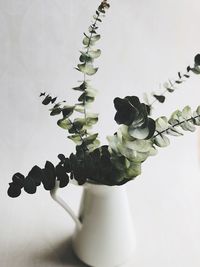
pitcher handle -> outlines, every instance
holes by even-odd
[[[82,225],[80,221],[68,204],[58,195],[59,183],[60,182],[56,182],[56,184],[54,188],[55,189],[50,190],[50,194],[54,201],[55,201],[63,208],[64,208],[65,212],[66,210],[67,212],[71,217],[74,221],[78,229],[80,229]]]

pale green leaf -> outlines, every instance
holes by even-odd
[[[195,127],[191,122],[187,121],[183,122],[180,124],[180,126],[183,130],[188,131],[194,132],[196,128]]]
[[[86,122],[86,126],[92,127],[90,126],[92,126],[98,122],[98,114],[94,113],[87,113]]]
[[[184,134],[178,129],[180,127],[169,127],[168,131],[167,129],[167,134],[174,136],[180,136]]]
[[[163,134],[161,134],[157,135],[154,139],[154,143],[158,146],[161,147],[165,147],[169,145],[170,143],[170,141],[168,137]]]
[[[166,117],[164,116],[161,117],[157,119],[156,120],[156,131],[160,132],[165,131],[168,127],[169,123],[168,125],[168,121]]]
[[[192,111],[190,107],[188,106],[184,107],[184,109],[182,111],[182,117],[186,120],[191,118],[192,116]]]
[[[119,143],[118,139],[116,135],[112,135],[114,136],[107,136],[107,138],[109,146],[111,149],[112,150],[116,153],[118,154],[119,153],[118,144]]]
[[[91,143],[87,145],[87,147],[89,150],[91,152],[97,148],[98,146],[99,148],[100,142],[97,138],[96,140],[95,140]]]
[[[86,46],[94,46],[96,42],[100,39],[100,35],[98,34],[96,35],[95,35],[91,37],[85,36],[83,40],[83,44]]]
[[[59,126],[64,129],[69,130],[71,127],[72,129],[72,124],[70,120],[66,118],[64,118],[57,121],[58,126]]]
[[[149,155],[149,152],[139,152],[132,149],[130,149],[127,147],[122,143],[118,143],[117,146],[118,150],[121,154],[122,155],[128,159],[129,160],[133,162],[142,162],[146,160]]]
[[[99,49],[95,50],[90,50],[88,53],[90,57],[94,59],[98,58],[101,54],[101,50]]]
[[[98,137],[98,133],[94,133],[96,134],[88,135],[90,136],[86,137],[83,139],[85,144],[87,145],[93,143],[96,139]]]
[[[90,76],[95,74],[98,70],[98,68],[93,67],[93,65],[88,63],[84,63],[82,64],[78,64],[78,70],[84,73],[85,74]]]
[[[134,163],[132,161],[129,168],[125,170],[125,178],[133,178],[141,174],[141,164],[139,163]]]
[[[74,110],[80,113],[84,114],[85,112],[84,106],[80,104],[76,104],[75,107],[75,109]]]
[[[145,139],[149,134],[149,129],[148,127],[142,128],[137,128],[130,126],[129,125],[128,131],[129,135],[133,137],[134,138],[141,139]]]
[[[139,152],[149,152],[149,151],[151,148],[153,144],[152,145],[152,141],[148,140],[140,140],[128,141],[124,140],[123,144],[128,148]]]

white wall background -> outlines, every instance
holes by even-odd
[[[55,162],[58,153],[70,154],[74,146],[67,140],[65,131],[56,127],[56,118],[50,118],[47,108],[42,105],[38,96],[41,91],[45,91],[73,103],[77,96],[71,89],[82,76],[74,68],[78,62],[79,52],[81,48],[82,33],[88,28],[92,14],[100,1],[94,0],[16,0],[0,0],[0,95],[1,99],[0,110],[0,158],[1,182],[0,207],[2,215],[1,221],[0,266],[47,266],[45,255],[47,248],[56,246],[55,238],[62,240],[64,230],[68,236],[72,232],[73,224],[68,217],[51,202],[47,193],[40,189],[35,196],[24,195],[15,201],[6,197],[7,185],[13,173],[20,171],[26,174],[34,164],[43,166],[47,158]],[[112,0],[110,9],[101,28],[102,39],[98,44],[103,53],[97,64],[100,68],[92,83],[99,91],[95,109],[100,112],[100,121],[97,128],[100,132],[101,141],[106,142],[105,137],[116,130],[112,100],[116,96],[137,95],[159,89],[160,85],[169,78],[176,78],[177,71],[184,71],[188,64],[192,64],[194,55],[200,51],[199,16],[200,5],[199,0],[176,0],[160,1],[130,0],[116,1]],[[130,183],[128,189],[138,240],[137,252],[134,258],[134,266],[148,267],[196,267],[200,265],[200,189],[198,148],[198,132],[173,139],[171,146],[160,151],[158,156],[145,163],[142,176]],[[155,105],[155,115],[168,115],[176,109],[188,104],[195,108],[200,102],[200,77],[194,76],[173,94],[168,97],[165,105]],[[77,209],[80,196],[80,189],[70,187],[66,192],[73,207]],[[82,266],[74,260],[66,266]],[[54,266],[63,266],[58,259]],[[25,249],[25,256],[21,256]],[[62,256],[58,251],[58,258]]]

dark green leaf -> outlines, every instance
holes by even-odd
[[[47,95],[43,101],[42,100],[42,104],[47,105],[51,102],[52,99],[51,96]]]
[[[57,97],[53,98],[51,100],[52,105],[55,101],[56,101]]]
[[[84,81],[80,86],[72,88],[73,90],[80,91],[85,91],[85,90],[87,87],[87,83]]]
[[[63,154],[59,154],[58,157],[60,159],[61,163],[64,163],[65,161],[65,156]]]
[[[79,132],[81,130],[86,123],[86,122],[84,118],[76,118],[75,120],[74,118],[73,125]]]
[[[12,178],[13,183],[21,188],[24,186],[24,180],[25,178],[23,174],[22,176],[22,174],[18,172],[19,173],[15,173]]]
[[[89,62],[93,62],[93,58],[91,57],[89,57],[91,56],[87,53],[80,52],[82,53],[79,59],[80,61],[85,63]]]
[[[51,116],[58,115],[61,113],[62,109],[58,107],[59,108],[55,108],[51,109],[51,113],[50,114]]]
[[[200,66],[200,54],[197,54],[194,59],[195,64],[199,66]]]
[[[59,187],[62,188],[66,186],[67,186],[67,185],[69,182],[69,177],[67,173],[65,171],[64,167],[60,165],[57,165],[56,168],[56,172],[57,180],[60,182]]]
[[[37,186],[39,186],[40,185],[42,180],[43,180],[43,172],[41,168],[36,165],[31,169],[31,170],[28,175],[28,177],[31,177],[34,181],[36,185]]]
[[[36,183],[32,177],[31,176],[27,176],[25,179],[24,184],[24,188],[25,192],[29,193],[27,194],[32,194],[36,193]]]
[[[180,84],[184,81],[178,80],[176,80],[175,83]]]
[[[92,96],[90,96],[86,93],[88,92],[84,92],[78,99],[78,101],[83,102],[84,102],[88,103],[86,102],[90,103],[94,101],[96,99]]]
[[[71,168],[70,159],[68,158],[66,158],[64,164],[65,172],[69,173],[70,171],[71,173]]]
[[[63,117],[66,118],[67,118],[72,115],[75,107],[73,106],[64,106],[62,110]]]
[[[7,193],[9,197],[15,198],[19,196],[21,193],[21,187],[13,182],[14,183],[10,183],[9,186]]]
[[[55,183],[56,177],[54,165],[51,162],[47,161],[45,165],[45,168],[43,170],[43,179],[42,181],[43,185],[46,190],[51,190],[55,187]]]
[[[156,94],[153,95],[160,103],[164,103],[165,99],[165,96],[163,95],[154,95]]]

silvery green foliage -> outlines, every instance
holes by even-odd
[[[167,135],[175,136],[179,136],[183,135],[183,131],[187,131],[194,132],[196,127],[194,126],[200,126],[200,105],[193,113],[189,106],[185,106],[182,111],[178,110],[172,113],[172,114],[169,120],[165,117],[161,117],[156,120],[156,127],[155,134],[153,138],[153,140],[154,144],[160,147],[164,147],[169,145],[170,141]]]
[[[89,109],[91,105],[95,100],[97,92],[92,86],[86,76],[92,76],[98,71],[98,67],[96,67],[94,62],[101,54],[101,50],[95,47],[97,42],[100,40],[101,36],[97,33],[99,26],[97,25],[101,22],[107,8],[109,8],[109,5],[106,0],[103,0],[96,11],[95,15],[93,16],[93,20],[90,26],[89,25],[88,33],[84,33],[84,36],[82,41],[83,47],[82,51],[80,51],[80,55],[79,59],[80,63],[77,65],[76,69],[83,74],[83,79],[77,87],[71,88],[75,91],[79,92],[78,102],[73,105],[68,104],[67,105],[65,101],[56,103],[50,110],[50,116],[63,115],[57,122],[58,126],[65,130],[69,132],[68,138],[74,142],[77,146],[81,146],[84,151],[91,151],[98,147],[99,147],[100,143],[98,139],[98,133],[91,133],[92,128],[98,121],[98,114],[90,112]],[[52,99],[51,95],[46,95],[46,93],[42,93],[41,96],[44,96],[43,104],[47,105],[55,102],[56,98]],[[74,113],[79,113],[78,118]]]
[[[109,147],[111,154],[114,158],[117,163],[116,157],[117,158],[124,157],[126,161],[126,165],[122,168],[123,173],[122,176],[125,180],[128,179],[132,179],[137,176],[141,174],[141,165],[149,156],[156,155],[157,152],[152,139],[144,140],[146,139],[137,139],[131,136],[128,130],[129,126],[123,125],[119,127],[119,129],[115,135],[107,137],[109,143]]]
[[[39,97],[43,97],[42,104],[47,105],[51,104],[50,113],[51,116],[62,116],[57,120],[57,125],[69,133],[68,138],[76,144],[76,154],[71,154],[68,159],[63,154],[57,155],[60,161],[55,167],[51,162],[47,161],[43,169],[35,165],[26,177],[20,173],[14,174],[8,190],[8,195],[11,197],[16,197],[20,195],[23,188],[27,193],[32,194],[36,192],[36,188],[42,183],[46,190],[50,190],[54,188],[56,180],[60,182],[60,187],[64,187],[69,183],[69,179],[76,179],[79,184],[83,184],[88,178],[93,177],[96,182],[111,184],[114,183],[108,179],[107,183],[105,177],[111,176],[109,173],[113,171],[114,168],[105,168],[109,163],[111,167],[113,166],[109,158],[106,153],[107,148],[98,148],[100,144],[99,140],[97,138],[99,133],[92,133],[91,130],[94,124],[96,124],[98,120],[98,114],[88,111],[90,104],[95,101],[96,91],[87,79],[87,76],[92,76],[98,71],[98,67],[94,66],[94,62],[101,54],[101,50],[94,47],[101,36],[97,33],[98,27],[98,23],[102,22],[102,19],[110,6],[107,0],[103,0],[98,7],[93,18],[92,24],[89,26],[88,33],[84,33],[83,44],[83,51],[80,51],[79,63],[76,68],[76,69],[82,73],[83,79],[79,85],[73,88],[74,91],[80,92],[80,96],[78,98],[78,102],[73,105],[65,102],[67,101],[56,102],[57,98],[45,93],[41,93]],[[95,161],[101,161],[98,169],[95,165]],[[91,155],[92,151],[96,151],[95,153]],[[74,114],[79,113],[78,117]]]
[[[57,125],[68,133],[68,138],[74,142],[76,146],[76,151],[67,157],[62,154],[58,155],[59,162],[56,166],[47,160],[43,168],[34,166],[26,176],[18,172],[13,175],[12,181],[9,185],[8,194],[11,197],[18,197],[21,193],[21,189],[30,194],[34,194],[39,186],[42,184],[46,191],[54,188],[57,180],[60,187],[66,187],[71,179],[75,179],[80,186],[86,182],[108,185],[121,185],[133,179],[141,174],[142,163],[149,157],[157,154],[157,147],[167,147],[170,143],[169,136],[182,136],[184,131],[194,131],[196,126],[200,126],[200,106],[193,112],[188,105],[182,110],[176,110],[168,120],[165,116],[160,117],[155,120],[151,117],[152,105],[156,102],[164,103],[166,99],[165,93],[173,93],[177,86],[189,79],[192,73],[196,74],[200,74],[200,54],[196,55],[194,59],[194,63],[192,67],[188,66],[184,73],[178,72],[178,76],[175,80],[170,80],[164,83],[162,93],[152,93],[152,101],[148,100],[148,96],[145,97],[145,103],[142,103],[137,96],[127,96],[123,98],[115,97],[114,102],[116,113],[114,119],[120,126],[116,133],[107,137],[108,145],[101,145],[98,139],[98,133],[93,133],[92,128],[98,121],[98,114],[90,111],[90,106],[94,102],[97,92],[92,86],[88,79],[99,71],[95,61],[101,54],[101,50],[96,47],[96,43],[100,40],[101,36],[98,32],[98,24],[101,23],[107,9],[110,6],[107,0],[103,0],[100,4],[96,11],[92,22],[82,40],[83,48],[80,52],[79,63],[76,68],[82,75],[82,79],[78,85],[73,88],[74,92],[79,94],[77,103],[71,104],[65,101],[57,102],[57,98],[45,93],[40,93],[43,98],[42,104],[47,105],[51,105],[50,112],[50,116],[60,116],[57,121]]]

